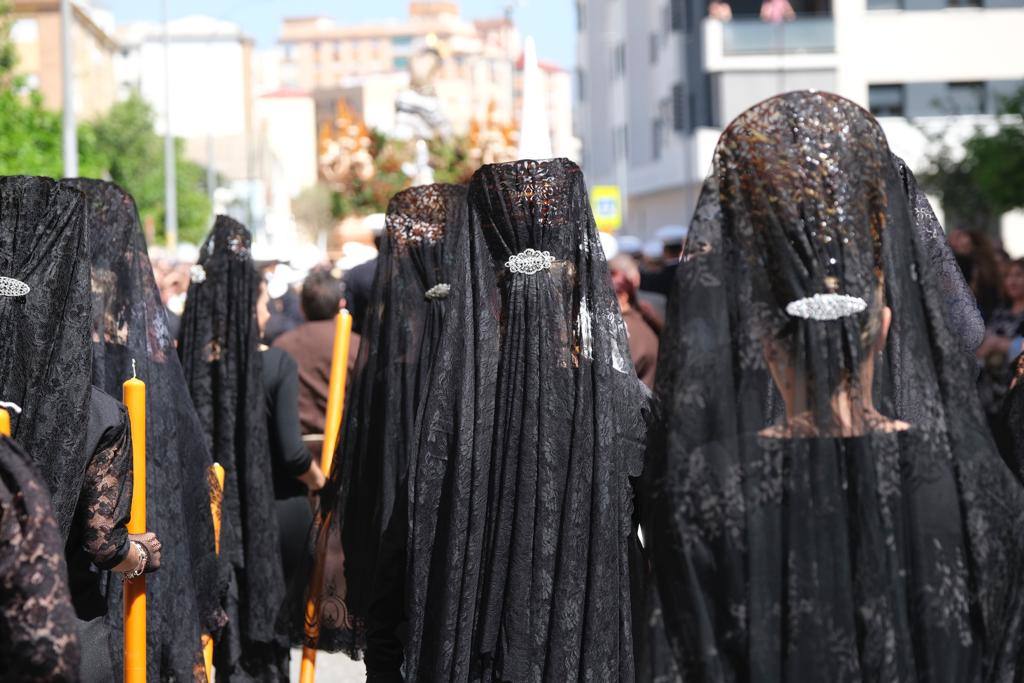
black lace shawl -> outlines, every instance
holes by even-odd
[[[12,415],[13,435],[33,458],[53,496],[53,506],[63,537],[67,538],[75,513],[89,456],[84,450],[85,428],[88,413],[91,364],[88,341],[90,320],[89,270],[85,204],[81,193],[47,178],[18,176],[0,178],[0,276],[17,279],[31,287],[27,296],[0,296],[0,400],[14,402],[22,408],[21,415]]]
[[[225,469],[220,552],[234,567],[232,593],[228,602],[229,623],[215,651],[217,669],[229,675],[245,673],[259,679],[279,674],[274,623],[284,592],[269,449],[255,308],[260,282],[250,254],[251,235],[242,225],[225,216],[218,216],[211,233],[201,247],[198,266],[193,275],[183,316],[179,352],[186,380],[210,453]]]
[[[983,341],[985,333],[985,323],[973,293],[963,274],[948,242],[944,228],[940,224],[926,195],[920,188],[913,173],[902,159],[893,155],[893,161],[898,170],[921,242],[937,274],[937,281],[947,309],[946,319],[953,335],[965,352],[973,354]]]
[[[1018,681],[1024,673],[1024,493],[996,452],[973,388],[972,363],[952,334],[942,271],[915,223],[915,213],[882,131],[871,115],[845,99],[822,93],[792,93],[763,102],[740,116],[723,134],[697,208],[669,304],[656,386],[661,418],[649,436],[644,532],[656,569],[668,632],[685,681]],[[862,312],[830,317],[831,294],[860,298]],[[893,317],[885,337],[886,306]]]
[[[136,206],[131,196],[115,184],[99,180],[75,179],[61,182],[82,191],[88,203],[92,274],[93,323],[92,328],[93,383],[119,399],[124,380],[132,376],[133,362],[147,389],[147,470],[147,527],[158,535],[164,547],[161,570],[148,579],[150,676],[189,681],[202,661],[200,634],[213,631],[223,624],[207,479],[211,460],[196,411],[188,397],[188,391],[155,280]],[[111,590],[110,616],[120,625],[122,590]]]
[[[343,429],[331,478],[323,497],[323,509],[333,511],[329,533],[342,540],[328,545],[336,555],[340,549],[344,557],[330,557],[325,566],[318,648],[332,651],[341,650],[358,657],[366,644],[367,620],[381,539],[397,504],[406,504],[407,457],[418,409],[449,305],[447,287],[451,269],[452,243],[464,239],[466,222],[466,190],[463,186],[436,184],[411,188],[397,194],[389,203],[384,238],[377,264],[371,298],[364,312],[362,341],[346,404]]]
[[[414,458],[410,460],[410,532],[409,639],[406,655],[406,680],[505,680],[509,681],[634,680],[629,567],[630,545],[636,542],[630,477],[641,472],[647,394],[634,373],[624,329],[593,220],[581,170],[569,160],[559,159],[483,166],[475,175],[469,189],[470,223],[468,239],[455,245],[450,307],[432,371]]]
[[[52,510],[50,494],[25,452],[11,439],[0,436],[0,670],[5,680],[33,683],[71,683],[78,680],[79,646],[75,614],[70,601],[64,557],[64,544]]]

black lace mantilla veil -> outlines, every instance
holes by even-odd
[[[284,598],[283,570],[280,562],[277,520],[275,510],[256,317],[259,280],[250,252],[251,238],[245,227],[227,216],[218,216],[211,232],[201,247],[199,261],[193,272],[181,328],[179,352],[186,380],[211,454],[225,469],[220,552],[234,569],[227,606],[229,621],[214,652],[219,676],[272,680],[286,675],[287,655],[274,631],[275,618]]]
[[[673,293],[661,351],[656,392],[662,418],[651,434],[645,478],[650,498],[645,506],[644,529],[654,559],[669,635],[685,681],[1020,681],[1024,632],[1024,493],[997,455],[973,389],[972,362],[951,334],[942,274],[915,224],[915,213],[879,125],[866,111],[835,95],[806,92],[775,97],[745,112],[723,132],[694,217]]]
[[[0,436],[0,668],[5,680],[27,683],[71,683],[78,680],[79,655],[78,624],[71,602],[64,552],[64,543],[52,511],[50,494],[27,455],[15,441]]]
[[[323,509],[333,511],[330,528],[319,532],[332,534],[323,585],[318,648],[331,651],[343,650],[351,656],[360,656],[366,645],[366,631],[381,541],[396,505],[406,505],[407,458],[420,399],[426,388],[427,376],[441,333],[448,301],[453,241],[464,239],[466,222],[465,187],[434,183],[401,191],[389,202],[385,230],[370,302],[364,319],[362,340],[348,399],[343,430],[332,476],[322,497]],[[292,629],[303,627],[301,612],[292,617]],[[293,609],[304,609],[304,601],[294,601]]]
[[[93,325],[92,329],[93,383],[112,396],[120,397],[124,380],[132,376],[134,360],[138,375],[147,385],[147,464],[148,528],[159,536],[165,548],[160,571],[148,579],[150,678],[186,681],[205,674],[200,643],[201,633],[216,631],[224,622],[214,544],[207,474],[211,461],[196,411],[191,402],[157,287],[135,203],[125,191],[111,182],[87,179],[61,181],[83,192],[88,203],[92,271]],[[111,579],[109,615],[121,629],[120,580]]]
[[[22,408],[21,414],[12,414],[12,433],[34,460],[53,496],[53,507],[64,538],[68,539],[90,455],[84,452],[90,393],[91,360],[89,351],[90,309],[88,246],[85,203],[81,193],[48,178],[15,176],[0,178],[0,278],[0,341],[0,400],[14,402]],[[20,294],[21,287],[11,279],[28,286],[28,294]]]
[[[633,657],[629,566],[630,546],[635,543],[630,477],[640,474],[648,397],[632,368],[625,332],[592,216],[582,173],[574,163],[562,159],[482,166],[469,188],[470,222],[468,238],[456,245],[449,312],[426,395],[415,457],[410,462],[410,563],[406,675],[408,681],[506,681],[633,680]]]

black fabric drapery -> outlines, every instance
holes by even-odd
[[[5,679],[29,683],[72,683],[78,679],[80,649],[75,614],[70,601],[63,543],[51,506],[50,494],[27,455],[15,441],[0,435],[0,589],[0,667]]]
[[[455,247],[449,309],[431,376],[410,471],[408,642],[406,680],[498,681],[632,680],[634,675],[629,557],[635,537],[630,477],[641,472],[647,394],[634,373],[625,334],[579,168],[566,159],[483,166],[469,185],[470,234]]]
[[[164,548],[161,570],[148,579],[150,676],[188,681],[204,673],[200,637],[223,626],[224,616],[210,509],[208,473],[212,461],[184,377],[155,280],[136,206],[130,195],[113,183],[86,178],[61,181],[84,193],[89,210],[93,318],[92,331],[93,383],[111,395],[120,398],[123,382],[135,372],[147,385],[147,468],[148,528],[159,537]],[[121,592],[117,581],[108,595],[112,600],[109,616],[121,627]]]
[[[0,178],[0,277],[12,278],[28,285],[30,291],[24,296],[0,296],[0,400],[17,403],[23,412],[12,415],[12,433],[34,460],[53,497],[53,507],[63,536],[66,540],[74,517],[89,456],[83,449],[91,380],[89,267],[85,203],[81,193],[47,178],[17,176]]]
[[[273,680],[287,676],[287,652],[274,634],[274,622],[284,595],[267,428],[255,307],[259,291],[259,276],[252,263],[250,233],[230,217],[218,216],[211,232],[201,247],[199,261],[194,270],[182,322],[179,352],[185,376],[209,452],[225,469],[220,552],[233,569],[227,608],[229,619],[215,652],[219,680]]]
[[[417,414],[449,304],[449,274],[452,268],[453,243],[464,239],[466,224],[466,190],[460,185],[432,184],[401,191],[390,201],[370,299],[363,313],[361,344],[347,399],[342,431],[332,475],[322,497],[322,510],[330,515],[331,524],[318,532],[330,534],[320,613],[319,648],[360,657],[364,652],[381,542],[397,504],[406,505],[407,460]],[[294,600],[292,626],[302,628],[301,603]],[[402,592],[401,581],[385,590]],[[392,615],[388,621],[401,621],[401,615]]]
[[[670,639],[685,681],[1018,681],[1024,674],[1024,493],[997,455],[973,389],[973,361],[950,331],[951,311],[941,267],[918,224],[920,214],[876,120],[848,100],[824,93],[791,93],[761,103],[740,116],[723,134],[697,207],[669,306],[655,390],[662,415],[649,440],[644,531],[654,563]]]

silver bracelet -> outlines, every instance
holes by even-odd
[[[148,551],[142,543],[133,540],[129,542],[137,548],[140,556],[139,562],[135,569],[128,572],[124,572],[122,576],[125,581],[133,579],[143,574],[145,570],[148,561],[149,555]]]

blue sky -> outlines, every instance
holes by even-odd
[[[204,14],[236,22],[264,48],[276,42],[282,17],[291,16],[325,15],[341,22],[357,22],[391,17],[400,18],[407,16],[408,0],[168,0],[170,17],[175,18],[190,14]],[[572,0],[520,0],[520,8],[517,12],[517,23],[524,35],[533,35],[537,43],[539,57],[570,69],[575,63],[575,22]],[[95,4],[113,11],[119,22],[139,20],[160,20],[161,0],[94,0]],[[500,16],[509,0],[461,0],[460,5],[463,15],[469,18]]]

